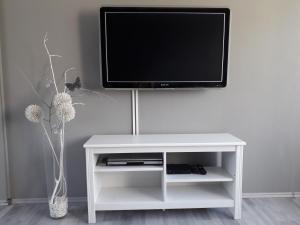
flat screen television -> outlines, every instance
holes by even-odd
[[[100,7],[101,58],[102,80],[104,88],[128,89],[141,88],[184,88],[207,87],[225,87],[227,82],[229,28],[230,10],[226,8],[156,8],[134,7]]]

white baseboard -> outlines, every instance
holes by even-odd
[[[12,199],[12,204],[37,204],[48,203],[48,199],[46,198],[26,198],[24,199]],[[69,197],[68,199],[70,203],[82,203],[87,202],[87,197]]]
[[[8,205],[8,201],[4,200],[0,200],[0,206],[4,206]]]
[[[290,192],[280,192],[276,193],[243,193],[243,198],[275,198],[284,197],[288,198],[295,197],[300,197],[300,192],[294,192],[296,193]],[[49,199],[45,198],[26,198],[24,199],[12,199],[12,204],[30,204],[47,203]],[[69,200],[70,203],[83,203],[87,202],[87,197],[70,197]],[[7,201],[0,201],[0,205],[7,205]]]
[[[288,198],[295,197],[300,197],[300,192],[273,192],[271,193],[243,193],[243,198],[277,198],[284,197]]]

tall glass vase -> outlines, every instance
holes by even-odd
[[[62,218],[67,215],[68,211],[67,185],[65,156],[63,130],[59,130],[55,132],[51,131],[48,132],[48,137],[46,134],[44,144],[45,168],[46,176],[48,199],[50,217],[55,219]]]

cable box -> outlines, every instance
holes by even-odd
[[[191,166],[187,164],[167,164],[167,174],[191,174],[192,170],[191,172]]]

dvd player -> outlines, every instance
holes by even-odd
[[[99,157],[97,164],[100,163],[104,164],[103,163],[107,166],[125,166],[144,165],[163,165],[163,160],[161,155],[151,154],[133,154],[135,155],[129,154],[121,154],[119,155],[115,155],[104,158]]]

